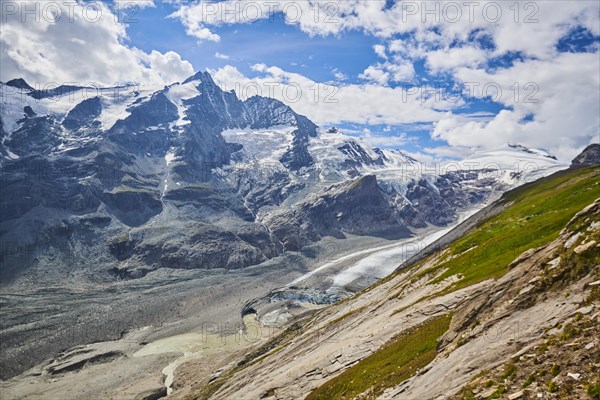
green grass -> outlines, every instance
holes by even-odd
[[[589,385],[588,390],[588,394],[592,399],[596,400],[600,400],[600,381],[597,382]]]
[[[527,388],[528,387],[534,382],[535,378],[535,373],[534,375],[533,373],[529,375],[527,379],[522,385],[523,388]]]
[[[508,266],[512,261],[526,250],[547,244],[558,237],[559,233],[574,215],[600,196],[600,166],[562,172],[506,193],[501,201],[511,203],[504,211],[482,223],[475,229],[451,245],[449,256],[424,273],[433,273],[440,269],[448,269],[431,283],[435,283],[454,275],[459,274],[463,277],[449,289],[452,290],[468,286],[489,278],[498,278],[508,272]]]
[[[517,372],[517,368],[515,364],[511,362],[505,366],[503,374],[501,375],[501,379],[506,380],[506,379],[513,380],[515,377]]]
[[[558,384],[554,381],[550,381],[548,384],[548,391],[551,393],[559,392],[558,391],[560,388]]]
[[[412,376],[421,368],[430,363],[436,356],[437,339],[448,329],[452,316],[448,314],[429,321],[415,328],[400,334],[379,350],[321,386],[309,394],[306,400],[315,400],[352,399],[362,394],[366,398],[373,398],[378,396],[387,388],[396,386]]]

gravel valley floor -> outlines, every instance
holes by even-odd
[[[6,323],[2,330],[2,382],[0,388],[3,399],[71,399],[88,398],[149,399],[164,395],[178,373],[177,367],[193,359],[197,368],[196,378],[206,378],[218,366],[222,366],[281,331],[289,318],[349,295],[391,272],[396,266],[449,230],[425,229],[408,238],[350,237],[344,240],[329,238],[298,253],[290,253],[257,266],[235,271],[159,270],[141,279],[122,281],[109,285],[72,285],[35,291],[22,288],[2,288],[0,295],[2,320]],[[273,302],[272,293],[296,293]],[[336,293],[332,298],[323,298],[323,293]],[[204,376],[201,366],[208,365]],[[254,313],[258,313],[260,323],[256,321]]]

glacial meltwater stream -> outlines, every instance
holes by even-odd
[[[210,331],[193,332],[169,337],[157,340],[148,344],[133,354],[134,357],[142,357],[150,355],[173,353],[178,353],[182,355],[163,368],[162,372],[165,376],[164,383],[167,389],[167,395],[171,394],[173,390],[174,373],[179,366],[188,361],[200,359],[212,354],[222,351],[226,351],[230,352],[244,348],[252,344],[261,339],[261,335],[256,335],[256,333],[261,331],[260,324],[256,318],[256,314],[248,314],[243,317],[244,323],[244,327],[238,331],[227,335],[223,335]],[[246,332],[254,330],[253,333],[247,334]]]

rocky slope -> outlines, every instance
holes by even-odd
[[[598,346],[589,328],[598,324],[599,311],[597,296],[600,273],[600,169],[596,166],[559,173],[508,193],[475,218],[476,222],[455,240],[443,242],[429,255],[352,297],[325,309],[308,314],[282,336],[276,338],[239,364],[232,363],[209,382],[200,376],[193,377],[198,383],[181,381],[172,397],[190,399],[287,399],[294,398],[323,399],[341,398],[426,399],[453,396],[457,398],[540,398],[554,398],[561,393],[587,393],[598,385]],[[531,359],[540,364],[557,362],[559,348],[553,346],[559,339],[580,350],[583,345],[590,366],[581,365],[581,360],[552,369],[550,378],[536,374],[526,387],[516,386],[521,368],[530,371]],[[186,369],[187,380],[194,367],[192,362]],[[506,372],[493,372],[505,365]]]
[[[367,175],[355,180],[332,186],[298,203],[290,210],[282,210],[271,215],[264,221],[271,227],[273,235],[282,242],[286,249],[297,250],[310,241],[315,241],[324,236],[343,237],[343,232],[364,235],[375,232],[380,233],[408,225],[397,217],[394,208],[386,201],[383,191],[378,187],[376,175]]]
[[[282,155],[283,162],[293,171],[307,162],[304,150],[308,137],[316,135],[316,126],[278,101],[255,97],[242,102],[231,92],[222,92],[207,73],[199,73],[181,84],[175,84],[155,92],[132,87],[114,88],[79,102],[92,88],[60,87],[52,91],[36,91],[14,81],[3,86],[2,145],[4,157],[2,161],[2,239],[4,247],[14,249],[3,253],[3,283],[21,277],[26,279],[31,270],[47,268],[48,263],[55,265],[50,277],[57,281],[73,274],[72,265],[89,265],[88,260],[96,260],[95,266],[89,266],[88,279],[134,278],[160,267],[209,268],[218,267],[237,268],[258,263],[278,252],[276,244],[268,239],[268,233],[231,187],[214,177],[212,170],[229,163],[236,146],[226,143],[221,134],[223,130],[239,127],[264,128],[283,124],[292,128],[289,134],[296,143]]]
[[[590,290],[575,315],[556,328],[548,331],[539,339],[517,353],[505,364],[480,373],[451,398],[456,399],[480,399],[506,396],[510,399],[536,399],[541,397],[552,398],[597,399],[600,395],[600,380],[597,379],[598,375],[600,353],[597,349],[600,333],[599,314],[597,309],[600,293],[600,281],[590,283]]]
[[[598,164],[600,163],[600,144],[592,144],[585,148],[583,152],[574,159],[571,164],[571,168],[576,168],[588,166]]]

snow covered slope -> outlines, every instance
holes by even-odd
[[[295,243],[297,248],[331,234],[342,237],[344,233],[377,234],[378,230],[390,231],[434,226],[443,227],[455,222],[462,211],[483,206],[503,191],[566,167],[543,151],[512,144],[495,151],[475,155],[465,160],[426,165],[399,150],[371,148],[367,142],[334,129],[321,129],[283,103],[273,99],[255,96],[243,101],[234,92],[221,90],[209,74],[201,71],[183,82],[157,88],[146,88],[135,85],[106,88],[65,86],[37,91],[22,80],[0,83],[0,161],[3,193],[1,241],[35,248],[24,258],[7,259],[5,273],[34,266],[44,269],[51,258],[59,271],[68,272],[71,264],[80,264],[118,278],[135,278],[158,268],[241,268],[279,255],[287,243]],[[56,230],[69,233],[57,242]],[[99,261],[92,267],[86,262],[91,258]],[[46,250],[60,257],[44,256]]]
[[[507,144],[492,151],[488,151],[475,154],[460,162],[462,169],[469,170],[479,170],[488,175],[492,176],[497,180],[508,185],[513,186],[529,182],[551,174],[557,171],[567,168],[568,165],[560,162],[552,155],[542,150],[528,148],[521,145],[511,144]]]

